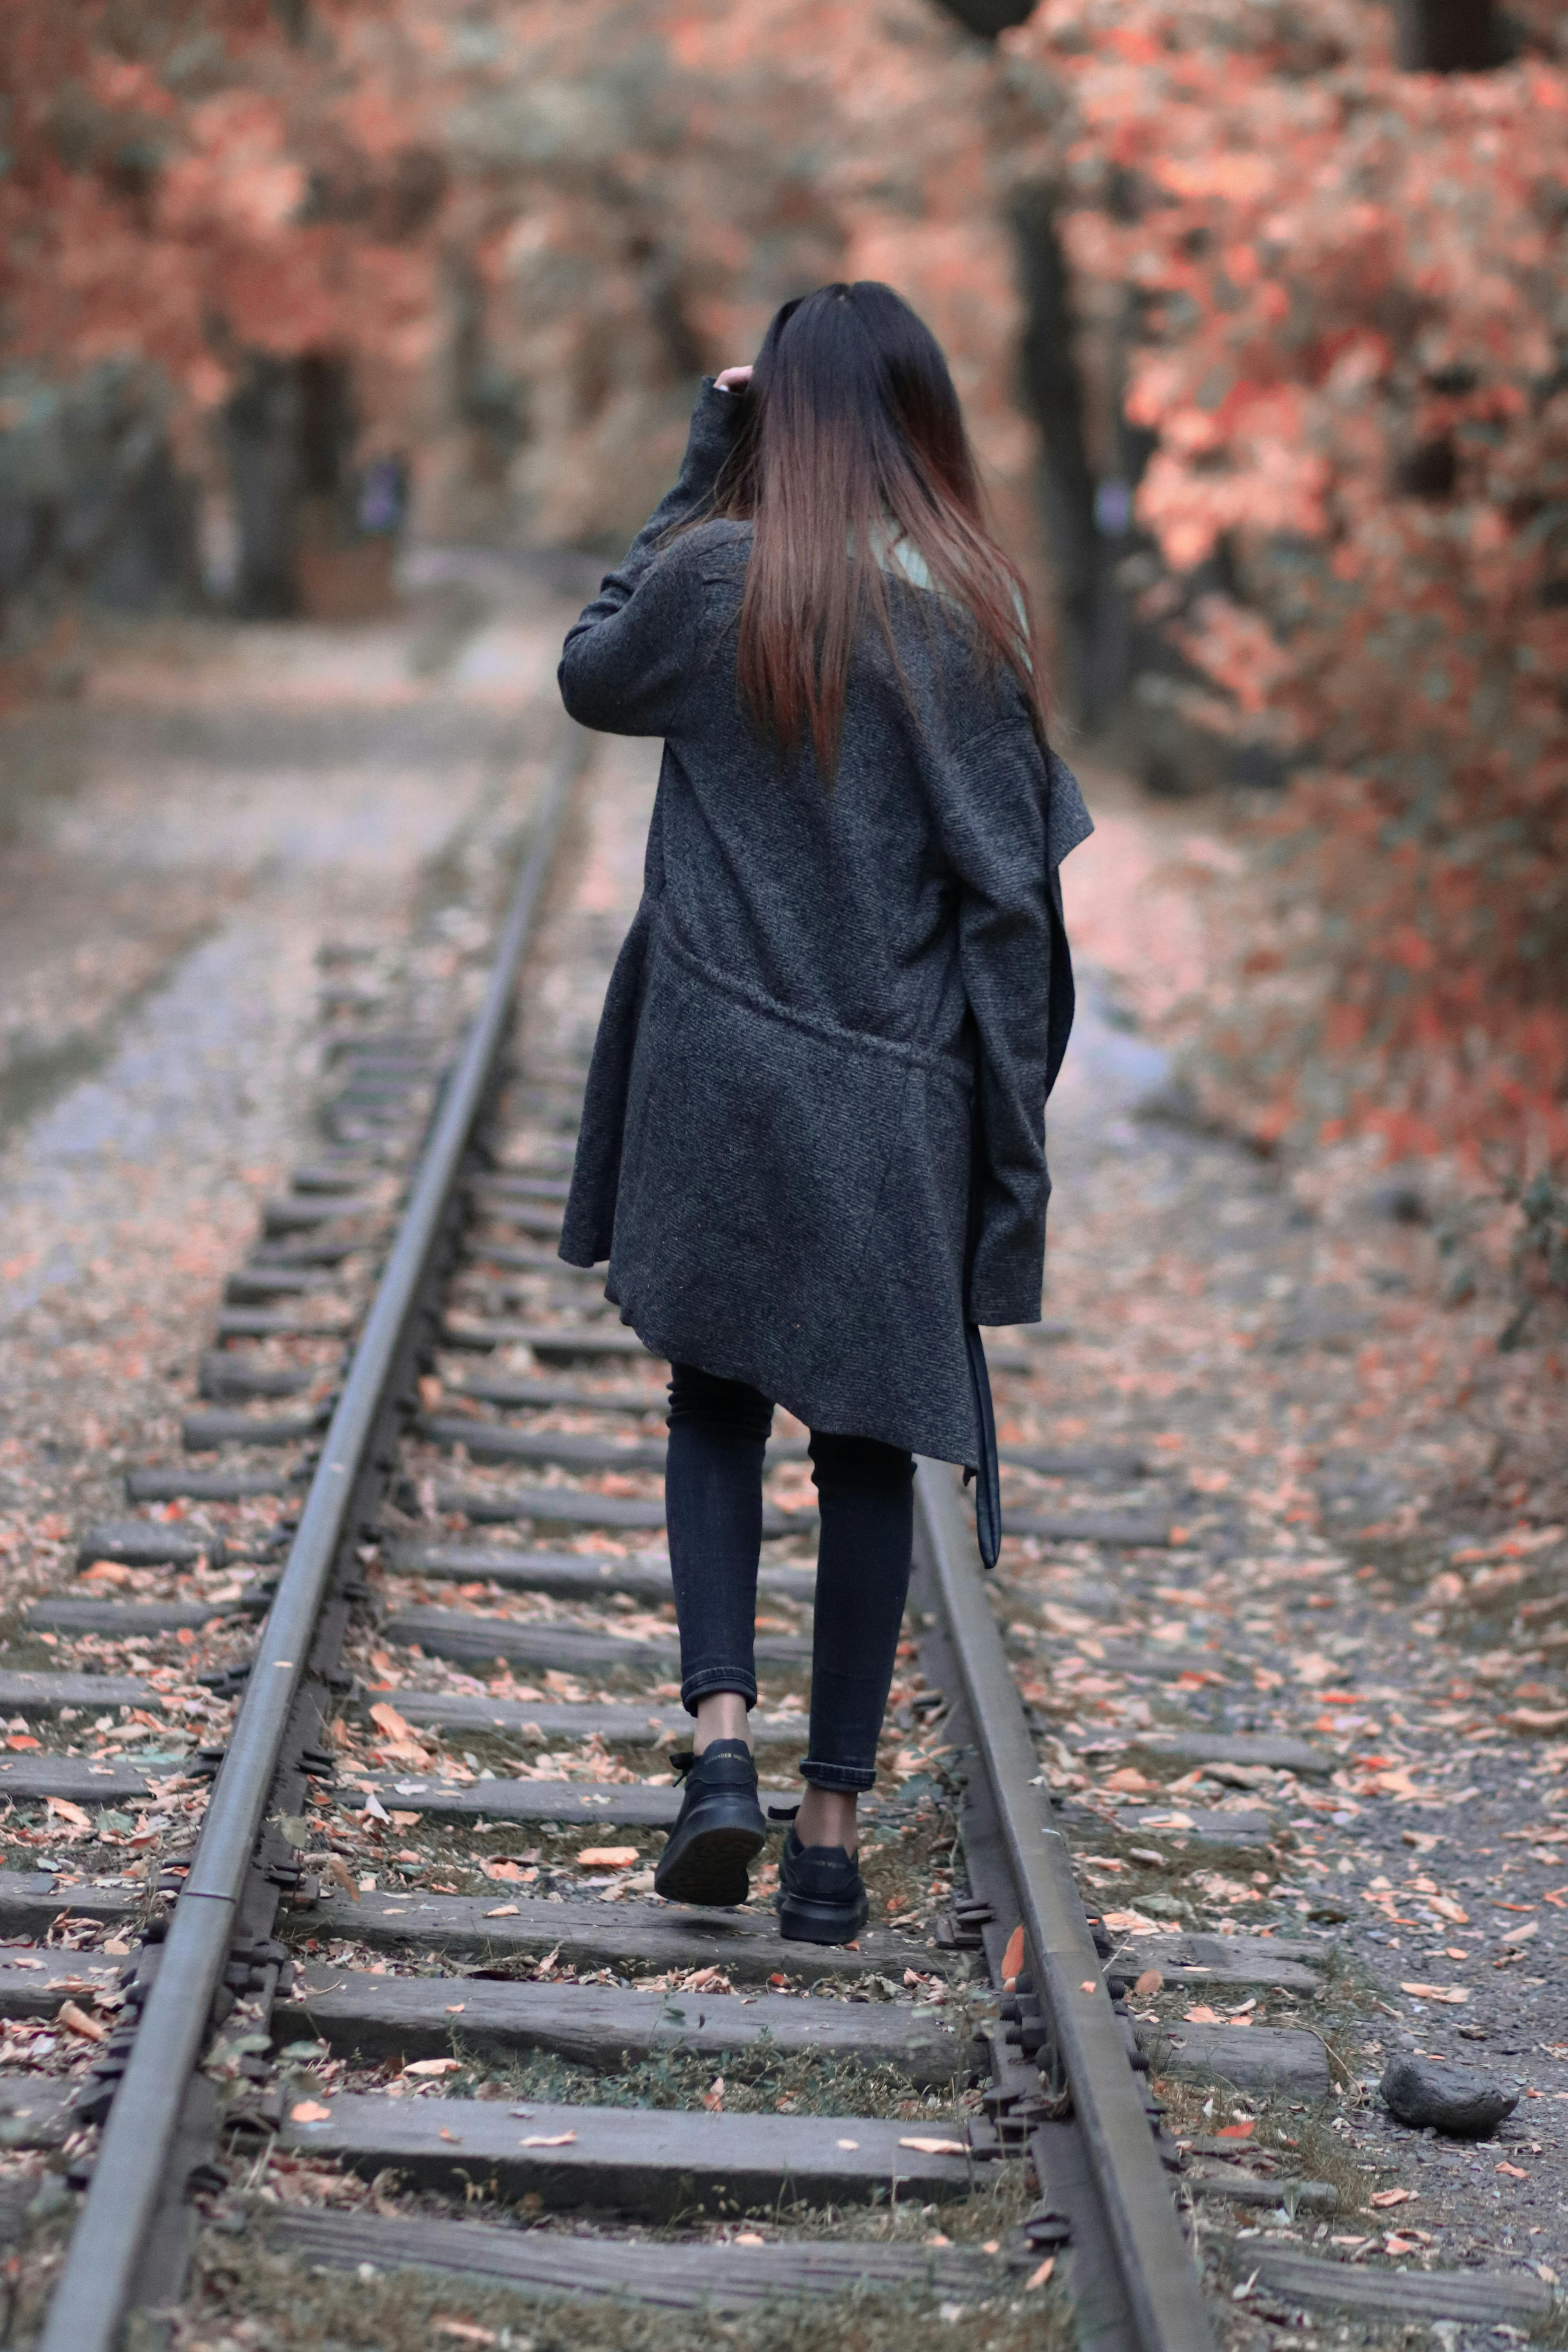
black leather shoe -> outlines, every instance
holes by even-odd
[[[752,1755],[744,1740],[714,1740],[697,1757],[688,1752],[671,1757],[672,1764],[685,1783],[681,1811],[655,1871],[654,1890],[665,1899],[717,1907],[743,1904],[749,1893],[748,1866],[765,1843],[766,1830],[758,1798],[758,1777]]]
[[[778,1904],[781,1937],[826,1945],[844,1944],[853,1940],[868,1918],[868,1900],[857,1859],[842,1847],[802,1847],[793,1826],[788,1832],[781,1860]]]

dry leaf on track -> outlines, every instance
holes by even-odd
[[[81,2010],[74,2000],[66,2000],[57,2013],[57,2022],[80,2037],[97,2042],[108,2038],[108,2027]]]

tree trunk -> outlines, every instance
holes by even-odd
[[[1499,11],[1489,0],[1395,0],[1398,63],[1406,70],[1450,73],[1490,70],[1506,62],[1511,48]]]
[[[954,16],[973,33],[985,39],[994,39],[1003,30],[1024,22],[1032,13],[1036,0],[940,0],[949,16]]]
[[[1103,715],[1098,646],[1107,591],[1105,551],[1096,519],[1097,484],[1089,456],[1082,387],[1075,359],[1069,284],[1048,190],[1037,186],[1022,191],[1012,207],[1026,320],[1019,353],[1024,402],[1039,426],[1042,443],[1041,493],[1047,555],[1058,586],[1059,668],[1066,698],[1080,723],[1089,728]]]

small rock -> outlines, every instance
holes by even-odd
[[[1425,1224],[1430,1221],[1430,1211],[1425,1199],[1415,1185],[1407,1181],[1394,1181],[1378,1187],[1371,1196],[1370,1206],[1374,1213],[1396,1223],[1411,1224]]]
[[[1381,2079],[1380,2091],[1385,2105],[1398,2120],[1415,2128],[1429,2126],[1450,2136],[1470,2138],[1488,2137],[1519,2104],[1519,2095],[1494,2078],[1468,2067],[1422,2060],[1403,2053],[1391,2060]]]

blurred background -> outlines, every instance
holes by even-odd
[[[749,356],[776,304],[828,278],[882,278],[914,302],[949,351],[1002,530],[1048,614],[1064,749],[1116,790],[1194,807],[1205,831],[1178,886],[1201,910],[1202,952],[1185,983],[1140,1009],[1181,1051],[1191,1099],[1266,1152],[1373,1139],[1390,1160],[1441,1160],[1523,1202],[1537,1286],[1568,1279],[1568,33],[1541,0],[7,0],[0,29],[0,689],[14,718],[12,803],[37,713],[79,695],[137,628],[370,627],[424,593],[455,645],[484,559],[576,594],[636,530],[677,466],[697,378]]]

